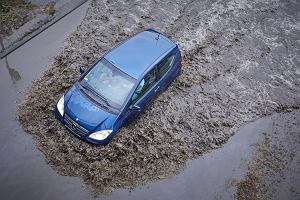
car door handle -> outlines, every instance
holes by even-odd
[[[160,87],[161,86],[157,86],[157,87],[154,92],[155,92],[155,93],[159,91]]]

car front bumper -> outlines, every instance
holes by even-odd
[[[112,137],[115,134],[111,133],[105,140],[98,141],[100,140],[95,140],[91,138],[89,138],[89,134],[85,135],[86,136],[80,135],[75,132],[68,126],[67,126],[63,116],[62,117],[58,110],[56,106],[55,109],[55,115],[56,117],[62,124],[66,129],[78,138],[84,141],[94,145],[106,145],[111,141]]]

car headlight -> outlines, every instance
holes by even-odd
[[[58,102],[57,104],[57,108],[60,114],[63,116],[64,112],[64,96],[62,96]]]
[[[103,140],[107,138],[112,131],[113,130],[101,130],[103,131],[98,131],[93,133],[90,135],[88,136],[91,138],[97,140]]]

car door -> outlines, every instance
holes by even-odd
[[[155,67],[147,73],[144,77],[140,82],[137,87],[131,98],[131,106],[135,105],[139,107],[140,107],[141,110],[136,110],[128,108],[126,113],[124,117],[127,119],[124,119],[125,122],[133,120],[136,116],[150,104],[154,98],[158,87],[157,82],[157,74],[156,67]]]

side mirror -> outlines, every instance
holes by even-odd
[[[135,111],[141,111],[141,108],[139,106],[135,105],[130,105],[129,108],[130,110]]]
[[[80,69],[80,73],[83,74],[85,72],[85,68],[81,66]]]

